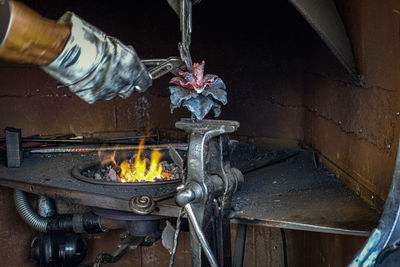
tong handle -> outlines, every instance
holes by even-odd
[[[175,200],[178,206],[183,207],[198,240],[201,246],[203,251],[209,262],[210,266],[214,267],[218,266],[216,259],[210,246],[207,240],[196,216],[193,210],[192,203],[200,202],[203,197],[203,192],[201,186],[198,184],[194,183],[187,186],[183,185],[179,186],[177,195]]]
[[[218,265],[214,255],[208,242],[201,228],[193,211],[193,206],[189,203],[184,206],[185,211],[190,222],[200,243],[204,253],[207,258],[211,267],[218,267]]]

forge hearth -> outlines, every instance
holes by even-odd
[[[90,183],[103,185],[136,187],[137,186],[153,186],[178,183],[182,181],[182,170],[172,160],[168,152],[161,151],[156,149],[152,150],[147,150],[139,149],[129,154],[125,152],[117,155],[117,151],[98,152],[98,158],[93,162],[74,167],[72,170],[72,176],[78,180]]]
[[[131,182],[126,182],[124,177],[121,173],[121,168],[112,163],[104,165],[103,166],[100,162],[96,162],[72,168],[72,176],[75,178],[85,182],[104,185],[121,186],[149,186],[153,185],[174,184],[181,182],[181,178],[182,174],[178,167],[175,163],[167,161],[163,161],[159,163],[162,167],[162,171],[163,177],[159,178],[155,177],[152,181],[139,180],[135,180]],[[126,160],[116,162],[126,162]]]
[[[102,165],[100,164],[94,164],[87,167],[79,168],[81,169],[79,177],[75,178],[81,179],[83,175],[86,178],[85,181],[93,180],[89,182],[105,184],[109,183],[112,184],[130,184],[125,179],[120,167],[113,164]],[[138,180],[133,180],[132,183],[138,183],[142,184],[166,182],[170,181],[173,182],[178,182],[181,178],[181,173],[178,167],[175,163],[171,163],[166,161],[159,162],[162,167],[162,177],[152,177],[154,181]],[[148,170],[145,171],[148,172]]]

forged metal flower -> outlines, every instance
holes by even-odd
[[[227,99],[226,87],[223,81],[218,76],[210,74],[204,75],[204,68],[205,62],[200,63],[194,63],[192,73],[180,71],[179,76],[171,79],[169,83],[176,84],[169,87],[171,95],[170,97],[171,101],[171,114],[174,109],[182,106],[187,107],[191,112],[198,120],[202,120],[207,115],[211,109],[213,109],[215,118],[220,115],[220,109],[221,105],[219,103],[226,105]]]

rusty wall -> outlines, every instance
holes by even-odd
[[[358,67],[365,80],[365,85],[359,86],[352,81],[337,61],[315,35],[311,34],[307,36],[310,46],[307,52],[309,60],[305,75],[305,105],[307,109],[305,127],[305,142],[319,151],[336,167],[340,169],[338,173],[349,186],[371,203],[380,209],[386,196],[391,180],[397,148],[399,135],[400,105],[399,101],[400,79],[400,5],[398,1],[345,1],[336,1],[352,42]]]

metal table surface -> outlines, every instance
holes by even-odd
[[[274,227],[355,235],[367,235],[378,224],[379,214],[374,210],[331,173],[322,167],[316,167],[311,152],[302,152],[296,155],[279,151],[267,153],[265,157],[254,156],[257,160],[248,160],[255,166],[249,169],[242,152],[236,163],[240,169],[248,172],[245,176],[245,182],[240,191],[235,194],[233,223],[250,223]],[[126,211],[130,211],[129,200],[134,196],[146,194],[155,197],[175,190],[176,185],[167,185],[157,188],[124,188],[91,184],[77,180],[70,175],[73,166],[97,161],[97,153],[83,153],[81,154],[54,154],[32,155],[24,160],[21,168],[7,168],[4,162],[0,163],[0,185],[61,199],[84,205]],[[158,203],[156,214],[167,216],[176,216],[179,212],[172,199]],[[282,160],[290,155],[288,160]],[[261,167],[255,171],[254,167]]]
[[[234,196],[235,209],[241,211],[235,212],[234,221],[242,223],[250,223],[274,227],[343,234],[368,236],[378,223],[380,215],[331,173],[322,166],[317,166],[312,153],[308,152],[303,152],[286,161],[248,173],[245,177],[244,187]]]

